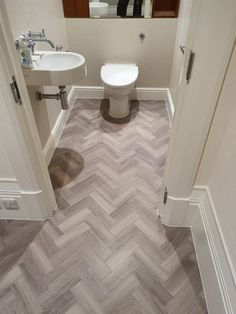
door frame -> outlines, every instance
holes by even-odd
[[[235,38],[236,20],[236,2],[232,0],[223,1],[219,0],[200,0],[194,2],[191,22],[187,45],[188,53],[191,49],[196,52],[191,82],[187,85],[183,78],[181,86],[171,134],[164,179],[164,189],[166,186],[168,193],[167,202],[161,205],[160,211],[160,215],[164,224],[172,226],[185,226],[188,213],[190,199],[196,176],[217,102],[221,89]],[[186,71],[187,58],[186,56],[185,69]]]
[[[11,136],[7,133],[1,139],[16,177],[16,182],[8,187],[10,194],[19,195],[24,199],[26,208],[28,199],[30,204],[35,206],[34,210],[26,212],[21,218],[20,211],[15,211],[15,218],[14,213],[10,214],[6,213],[6,218],[2,213],[0,219],[8,218],[42,220],[48,218],[56,208],[56,202],[47,167],[45,162],[38,132],[30,102],[20,63],[19,56],[15,48],[14,41],[12,34],[4,1],[0,1],[0,40],[1,44],[0,55],[0,65],[2,72],[0,82],[0,92],[1,104],[4,108],[8,122],[8,129],[5,126],[5,130],[12,130]],[[14,74],[21,97],[22,106],[15,103],[10,87],[11,78]]]

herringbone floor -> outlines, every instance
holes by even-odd
[[[3,258],[0,263],[0,275],[5,274],[0,283],[0,314],[43,313],[92,314],[100,313],[125,314],[147,314],[168,313],[191,314],[207,312],[200,278],[190,232],[185,228],[167,228],[162,225],[156,213],[160,200],[160,192],[167,148],[169,128],[166,109],[163,102],[141,102],[138,110],[134,105],[130,122],[126,124],[113,124],[104,120],[99,114],[99,101],[84,100],[76,102],[50,166],[50,171],[59,207],[58,211],[46,223],[14,222],[2,222],[0,237],[0,253]],[[13,265],[15,257],[18,261]]]

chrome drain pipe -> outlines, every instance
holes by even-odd
[[[63,110],[65,110],[69,109],[68,99],[67,95],[66,86],[58,86],[59,90],[59,93],[55,94],[45,94],[38,91],[36,93],[36,98],[38,101],[42,101],[44,99],[53,99],[60,100],[61,102],[62,111]]]

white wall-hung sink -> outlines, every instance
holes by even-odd
[[[82,55],[76,53],[68,52],[41,51],[33,55],[33,69],[23,69],[26,85],[33,86],[50,86],[71,85],[76,83],[85,78],[87,74],[85,59]]]
[[[108,14],[108,3],[96,1],[91,1],[93,2],[89,2],[90,17],[99,17]]]

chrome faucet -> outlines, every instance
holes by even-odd
[[[56,48],[55,47],[54,43],[50,40],[47,39],[45,33],[43,28],[41,32],[33,32],[29,31],[24,37],[25,37],[25,41],[28,43],[28,47],[32,50],[32,53],[34,53],[34,50],[36,42],[45,42],[49,43],[52,48]]]

